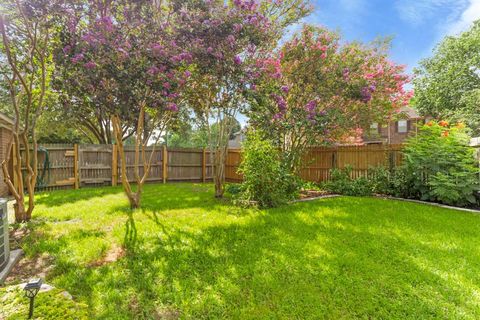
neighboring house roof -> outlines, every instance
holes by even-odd
[[[409,119],[419,119],[424,118],[418,114],[416,110],[411,107],[407,106],[405,106],[401,108],[399,114],[403,114]]]

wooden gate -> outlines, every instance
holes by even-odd
[[[78,148],[78,174],[80,187],[87,186],[94,186],[111,185],[112,181],[112,145],[91,145],[84,144],[74,147]]]

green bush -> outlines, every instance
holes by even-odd
[[[391,195],[393,192],[393,176],[390,170],[382,166],[374,167],[369,168],[368,173],[368,178],[371,190],[371,192],[376,194]]]
[[[442,202],[446,204],[463,206],[476,204],[475,193],[479,190],[478,169],[478,164],[474,157],[474,151],[469,145],[470,138],[467,134],[463,125],[450,126],[445,121],[437,123],[431,122],[420,128],[419,134],[415,137],[408,139],[404,152],[405,159],[402,168],[404,172],[405,183],[410,190],[408,195],[422,200]]]
[[[234,183],[232,184],[227,184],[225,188],[226,192],[233,196],[237,196],[241,194],[243,191],[243,186],[242,184],[238,184]]]
[[[280,158],[278,149],[268,140],[262,138],[258,132],[250,132],[243,146],[242,162],[239,168],[239,173],[243,175],[242,192],[240,198],[242,201],[251,204],[255,204],[262,208],[275,207],[294,199],[300,186],[299,179],[290,174],[282,165]]]
[[[368,177],[370,186],[372,193],[377,194],[406,198],[415,198],[415,192],[413,192],[413,181],[411,176],[405,168],[401,167],[393,168],[389,170],[383,166],[369,168]]]
[[[410,198],[414,199],[419,197],[414,187],[414,180],[412,175],[409,170],[401,166],[396,168],[391,172],[390,179],[390,190],[386,195],[391,195],[397,197],[409,199]]]
[[[368,196],[372,194],[372,190],[370,182],[367,178],[362,177],[355,179],[352,178],[352,166],[347,166],[342,169],[333,169],[331,172],[331,176],[330,181],[324,183],[323,188],[331,192],[345,195],[354,196]]]
[[[322,190],[321,186],[316,182],[300,180],[300,183],[301,189],[306,190],[314,190],[318,191]]]

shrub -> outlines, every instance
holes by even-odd
[[[330,181],[324,183],[323,186],[325,189],[331,192],[345,195],[354,196],[367,196],[372,194],[371,186],[369,181],[367,178],[361,177],[356,179],[352,179],[352,166],[347,166],[342,169],[333,169],[331,172],[331,176]]]
[[[390,181],[391,189],[388,194],[396,197],[405,198],[418,198],[418,195],[414,187],[414,181],[412,176],[410,172],[404,167],[401,166],[396,168],[391,172]]]
[[[242,192],[240,198],[249,203],[254,203],[263,208],[279,206],[293,199],[299,187],[299,180],[285,170],[281,162],[278,149],[268,140],[262,138],[258,132],[250,132],[243,146],[243,155],[242,162],[239,168],[239,173],[243,175]]]
[[[475,193],[479,190],[478,172],[478,164],[474,157],[474,150],[469,147],[470,138],[467,134],[464,125],[449,126],[444,120],[438,123],[432,121],[422,127],[418,135],[408,139],[404,152],[405,159],[402,167],[406,184],[410,190],[410,196],[417,197],[422,200],[437,201],[448,204],[463,206],[476,203]]]
[[[306,190],[314,190],[318,191],[322,190],[321,186],[318,183],[310,181],[306,181],[300,180],[301,189]]]
[[[382,166],[374,167],[369,168],[368,173],[368,177],[372,193],[387,195],[391,195],[393,192],[393,176],[390,170]]]
[[[369,168],[368,174],[370,186],[372,193],[405,198],[415,198],[416,193],[414,192],[412,178],[406,169],[402,167],[393,168],[389,170],[383,166],[376,167]]]
[[[243,190],[243,185],[241,184],[233,183],[231,184],[227,184],[225,189],[227,193],[231,194],[233,196],[237,196],[241,194]]]

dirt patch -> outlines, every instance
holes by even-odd
[[[180,311],[175,309],[167,308],[159,308],[161,309],[157,309],[154,315],[154,319],[172,320],[179,319],[180,317]]]
[[[99,267],[116,261],[125,256],[125,249],[116,245],[115,245],[110,248],[110,249],[105,255],[104,257],[94,262],[89,264],[90,267]]]
[[[7,278],[5,282],[8,284],[10,283],[29,282],[27,281],[33,278],[40,278],[45,279],[48,273],[52,270],[53,266],[53,258],[47,254],[43,254],[37,256],[33,258],[23,258],[16,264]]]
[[[20,245],[23,239],[31,233],[31,230],[28,228],[19,228],[11,230],[10,231],[9,236],[10,244],[10,248],[11,250],[20,248]]]

